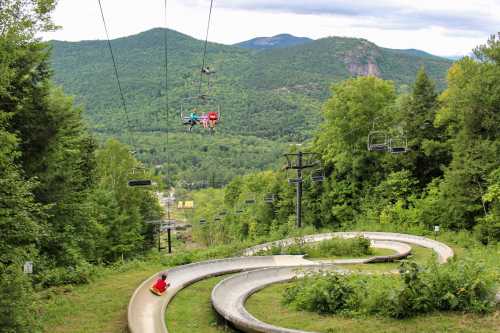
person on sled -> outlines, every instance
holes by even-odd
[[[167,280],[167,273],[163,273],[161,276],[151,288],[151,291],[157,295],[161,296],[161,295],[165,293],[170,284]]]

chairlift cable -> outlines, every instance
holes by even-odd
[[[99,6],[104,28],[106,33],[107,43],[110,53],[113,64],[115,76],[121,99],[122,108],[124,112],[127,125],[127,129],[131,146],[133,146],[134,137],[131,129],[130,120],[125,98],[122,87],[116,62],[116,60],[111,43],[109,32],[106,22],[101,0],[98,0]]]
[[[206,58],[208,42],[209,33],[211,22],[211,20],[213,5],[214,0],[211,0],[209,13],[207,26],[205,42],[204,43],[203,53],[202,62],[202,66],[200,72],[199,93],[200,96],[201,94],[202,85],[203,79],[203,72],[205,68],[206,64]]]
[[[164,50],[165,88],[165,101],[166,123],[166,139],[165,143],[166,153],[166,177],[167,185],[170,180],[170,153],[169,136],[170,132],[169,128],[170,124],[170,111],[169,107],[168,84],[168,28],[167,30],[168,24],[167,8],[168,8],[167,4],[168,0],[164,0]],[[171,221],[170,208],[170,202],[167,209],[167,219]]]

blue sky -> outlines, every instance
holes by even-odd
[[[215,6],[209,40],[222,43],[230,44],[260,36],[270,36],[282,33],[288,33],[317,39],[330,36],[340,36],[365,38],[381,46],[393,48],[415,48],[439,55],[450,55],[467,54],[477,45],[485,42],[488,36],[500,30],[500,0],[420,0],[416,1],[404,0],[222,0],[215,0]],[[163,26],[163,0],[102,0],[112,37],[121,37],[137,33],[154,27]],[[64,28],[56,32],[47,34],[43,38],[65,40],[104,39],[104,34],[99,15],[97,0],[60,0],[53,19]],[[209,0],[168,0],[168,27],[198,38],[203,36],[208,13]]]

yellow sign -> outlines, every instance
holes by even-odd
[[[194,201],[179,201],[177,204],[177,208],[180,209],[193,209],[194,207]]]

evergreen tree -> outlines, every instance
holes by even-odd
[[[435,127],[434,122],[435,116],[439,106],[438,97],[434,84],[427,74],[423,67],[419,70],[411,95],[403,97],[400,115],[408,141],[410,152],[405,156],[404,163],[406,168],[411,169],[414,177],[418,179],[421,188],[423,188],[435,178],[442,175],[444,167],[449,163],[451,159],[448,146],[445,142],[442,129]]]

